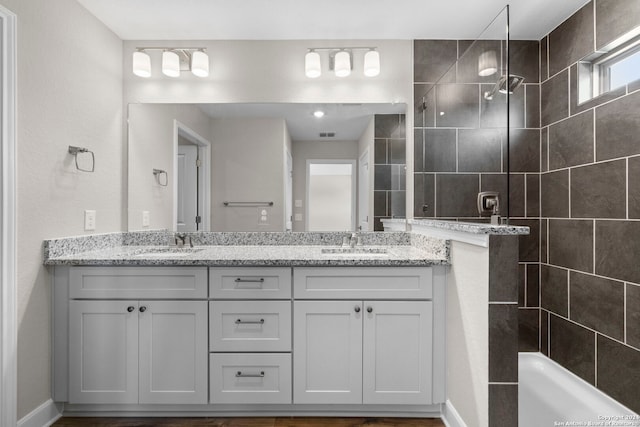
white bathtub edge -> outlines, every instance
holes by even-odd
[[[442,416],[442,420],[446,427],[467,427],[467,424],[463,420],[453,405],[450,400],[447,399],[445,405],[443,405]]]

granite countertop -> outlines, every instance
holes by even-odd
[[[500,235],[528,235],[530,232],[529,227],[525,226],[505,225],[497,225],[486,223],[477,223],[457,221],[438,220],[426,219],[383,219],[382,221],[385,225],[389,224],[398,226],[406,224],[413,226],[420,226],[452,231],[463,232],[473,234]]]
[[[344,250],[340,243],[345,233],[201,233],[193,234],[194,240],[200,243],[192,249],[188,247],[182,249],[168,246],[165,234],[148,234],[116,233],[47,240],[44,245],[44,265],[131,266],[419,266],[450,265],[449,241],[404,233],[393,232],[388,233],[361,233],[363,245],[355,247],[363,254],[323,253],[323,249]]]

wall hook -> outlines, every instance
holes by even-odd
[[[153,173],[155,177],[158,184],[162,186],[168,186],[168,174],[165,170],[157,169],[153,168]],[[164,176],[164,179],[161,178]]]
[[[95,157],[94,153],[86,148],[74,146],[69,146],[67,151],[75,157],[75,165],[78,170],[86,172],[94,172],[95,168]],[[78,161],[78,154],[82,153],[87,153],[91,155],[91,168],[83,168],[79,166]]]

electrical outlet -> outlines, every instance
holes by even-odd
[[[145,227],[149,227],[150,225],[150,212],[148,211],[142,211],[142,226]]]
[[[298,213],[297,212],[294,216],[294,220],[297,221],[302,221],[303,219],[303,218],[302,214]]]
[[[301,208],[303,206],[302,201],[301,199],[295,199],[295,200],[294,204],[296,208]]]
[[[97,229],[96,228],[96,211],[94,210],[85,210],[84,219],[84,229],[88,231]]]
[[[267,209],[258,209],[258,225],[268,225],[268,213]]]

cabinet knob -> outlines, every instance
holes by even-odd
[[[367,311],[368,313],[372,313],[373,311],[373,309],[370,305],[368,308],[367,306]]]
[[[147,309],[147,307],[145,306],[141,306],[139,309],[140,312],[145,312]]]
[[[361,309],[359,306],[355,306],[354,309],[355,312],[358,313],[362,310]]]
[[[134,311],[136,309],[132,306],[128,306],[130,307],[127,307],[127,311],[130,313]]]

